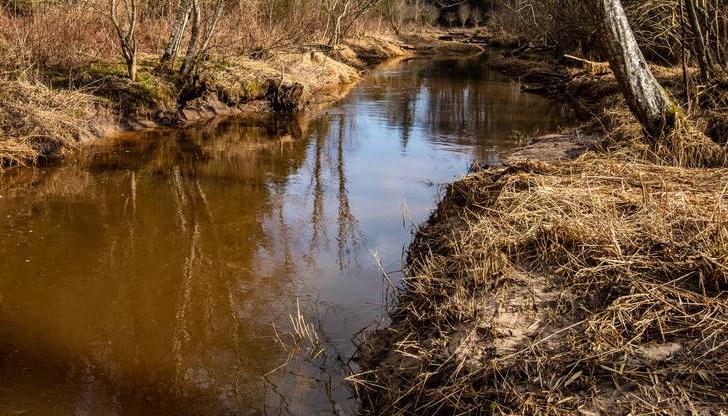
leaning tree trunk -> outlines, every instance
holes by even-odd
[[[649,136],[656,139],[670,131],[674,126],[676,113],[673,105],[649,69],[643,55],[636,42],[620,0],[590,0],[586,2],[591,12],[602,45],[614,74],[630,108]]]

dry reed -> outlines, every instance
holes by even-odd
[[[474,173],[452,184],[441,204],[411,246],[407,276],[389,328],[375,332],[360,349],[363,372],[352,377],[365,406],[381,414],[515,414],[534,415],[583,414],[717,414],[717,409],[728,409],[728,220],[728,169],[689,169],[607,159],[587,155],[576,161],[548,164],[532,161],[513,162],[508,168]]]

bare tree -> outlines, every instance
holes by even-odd
[[[170,31],[170,36],[161,59],[161,63],[164,64],[170,61],[174,61],[178,55],[181,42],[187,26],[191,17],[192,9],[192,4],[191,0],[181,0],[178,7],[175,17],[175,20]]]
[[[198,55],[197,50],[201,27],[201,22],[202,18],[200,0],[191,0],[192,6],[192,24],[190,38],[184,62],[181,68],[181,73],[185,75],[189,75],[195,67],[195,63]]]
[[[442,15],[444,16],[442,17],[446,20],[448,27],[452,27],[454,23],[457,19],[455,12],[451,10]]]
[[[405,0],[386,0],[384,3],[385,8],[384,10],[391,26],[395,33],[399,34],[403,23],[405,18],[405,11],[406,5]]]
[[[223,0],[215,0],[213,12],[212,16],[204,23],[202,17],[203,5],[200,0],[191,0],[192,5],[191,18],[192,24],[190,38],[184,62],[181,69],[181,73],[187,76],[193,73],[196,68],[199,61],[208,50],[210,40],[213,35],[221,15],[223,7]],[[203,22],[206,26],[203,32]]]
[[[725,31],[728,30],[728,18],[726,14],[728,6],[724,1],[716,0],[712,2],[707,0],[685,0],[684,3],[688,21],[692,34],[692,46],[697,60],[701,78],[705,81],[712,79],[725,79],[722,81],[727,83],[728,61],[725,57],[726,35]]]
[[[128,75],[132,81],[136,81],[137,61],[137,53],[136,26],[138,17],[137,12],[137,0],[122,0],[123,9],[126,13],[126,21],[122,22],[119,18],[118,12],[119,6],[118,0],[109,0],[110,11],[109,15],[119,39],[122,55],[126,63]]]
[[[471,18],[476,29],[479,28],[484,19],[483,20],[484,16],[483,12],[480,7],[476,6],[471,10]]]
[[[705,33],[698,18],[695,2],[694,0],[685,0],[685,4],[687,11],[688,20],[693,32],[694,42],[693,42],[701,77],[706,80],[711,67],[711,59],[710,52],[706,45]]]
[[[365,13],[382,2],[382,0],[362,0],[358,1],[352,0],[324,0],[325,12],[328,16],[326,31],[328,31],[328,27],[333,23],[333,32],[329,39],[328,44],[334,47],[338,45],[343,37],[346,36],[353,23]]]
[[[631,110],[648,134],[654,139],[660,137],[674,128],[676,113],[675,107],[651,72],[642,53],[639,48],[628,22],[620,0],[590,0],[586,2],[595,24],[601,43],[609,61],[612,70]]]

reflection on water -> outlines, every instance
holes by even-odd
[[[380,252],[386,270],[396,272],[411,232],[406,214],[421,222],[434,205],[438,186],[463,173],[473,160],[495,162],[514,145],[513,134],[552,131],[569,116],[562,107],[519,92],[519,85],[487,70],[485,59],[394,62],[375,72],[339,104],[324,111],[292,117],[265,116],[214,122],[185,131],[160,131],[130,135],[88,148],[66,164],[41,170],[18,169],[0,178],[0,414],[108,415],[213,414],[347,414],[357,407],[344,380],[354,347],[351,340],[356,332],[381,316],[383,282],[369,250]],[[286,361],[287,353],[275,342],[276,334],[287,330],[299,299],[303,313],[315,325],[327,352],[313,363],[297,359],[268,377],[263,376]]]

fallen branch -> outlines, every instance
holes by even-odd
[[[567,54],[564,54],[563,57],[565,60],[577,63],[583,67],[588,68],[590,72],[595,73],[606,73],[610,71],[608,62],[599,62],[593,61]]]

